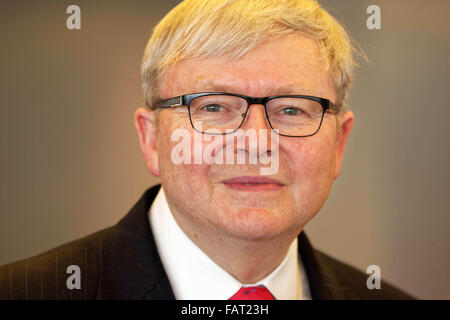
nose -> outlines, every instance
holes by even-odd
[[[242,129],[253,129],[257,131],[259,130],[257,129],[266,129],[270,131],[271,129],[270,125],[267,119],[264,106],[261,104],[254,104],[249,106],[247,113],[245,116],[244,122],[241,126]]]
[[[243,123],[240,128],[245,132],[250,132],[246,130],[254,130],[256,133],[256,145],[250,144],[244,149],[251,154],[256,154],[260,157],[270,155],[272,146],[271,128],[267,118],[265,110],[264,105],[260,104],[253,104],[249,106],[249,107]],[[261,129],[266,130],[261,132]]]

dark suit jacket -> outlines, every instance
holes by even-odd
[[[147,190],[126,216],[114,226],[51,250],[40,255],[6,265],[0,268],[0,299],[144,299],[148,300],[163,299],[174,299],[174,295],[158,254],[148,219],[148,211],[160,187],[157,185]],[[367,275],[312,248],[303,231],[299,237],[299,251],[308,277],[312,299],[407,299],[412,298],[382,280],[381,289],[369,290],[366,286]],[[68,289],[66,282],[71,273],[67,273],[68,265],[78,265],[81,271],[81,289]]]

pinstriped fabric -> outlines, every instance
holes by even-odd
[[[109,232],[109,228],[94,237],[91,236],[62,246],[37,256],[29,258],[25,260],[15,262],[0,268],[0,300],[7,300],[12,299],[17,300],[66,300],[95,299],[97,292],[98,282],[100,271],[100,252],[101,250],[97,236],[106,236]],[[70,290],[67,285],[67,280],[71,273],[67,273],[67,268],[72,265],[76,265],[80,267],[81,273],[81,290],[76,289]]]

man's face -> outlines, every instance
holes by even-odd
[[[337,117],[326,113],[319,131],[314,136],[300,138],[279,136],[278,152],[279,167],[277,172],[267,177],[278,181],[280,185],[267,188],[233,188],[223,182],[229,179],[246,176],[261,176],[258,164],[174,164],[171,158],[172,148],[180,142],[171,140],[172,132],[181,127],[191,132],[192,144],[194,143],[194,132],[189,121],[187,107],[173,108],[160,111],[158,130],[152,130],[152,125],[140,126],[141,146],[151,172],[160,176],[171,210],[194,226],[208,229],[234,237],[249,239],[268,239],[283,235],[295,236],[322,206],[328,195],[333,181],[339,174],[342,155],[353,121],[350,111]],[[313,41],[298,34],[268,41],[239,59],[230,60],[225,57],[217,57],[184,61],[168,68],[161,79],[160,88],[160,98],[165,99],[189,93],[206,92],[226,92],[258,97],[288,94],[309,95],[326,98],[335,103],[337,97],[330,74],[325,69],[318,45]],[[265,129],[270,137],[270,127],[265,117],[263,105],[251,105],[241,129]],[[143,141],[145,134],[155,141],[153,148],[148,146],[152,143]],[[137,115],[136,119],[146,118],[148,111],[141,110],[142,118]],[[243,152],[234,147],[234,152]]]

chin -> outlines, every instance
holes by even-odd
[[[287,217],[277,214],[269,210],[262,208],[243,208],[231,213],[229,212],[221,219],[220,228],[230,236],[238,239],[251,241],[266,240],[270,240],[292,231],[292,227],[296,223],[289,223],[290,219]]]

